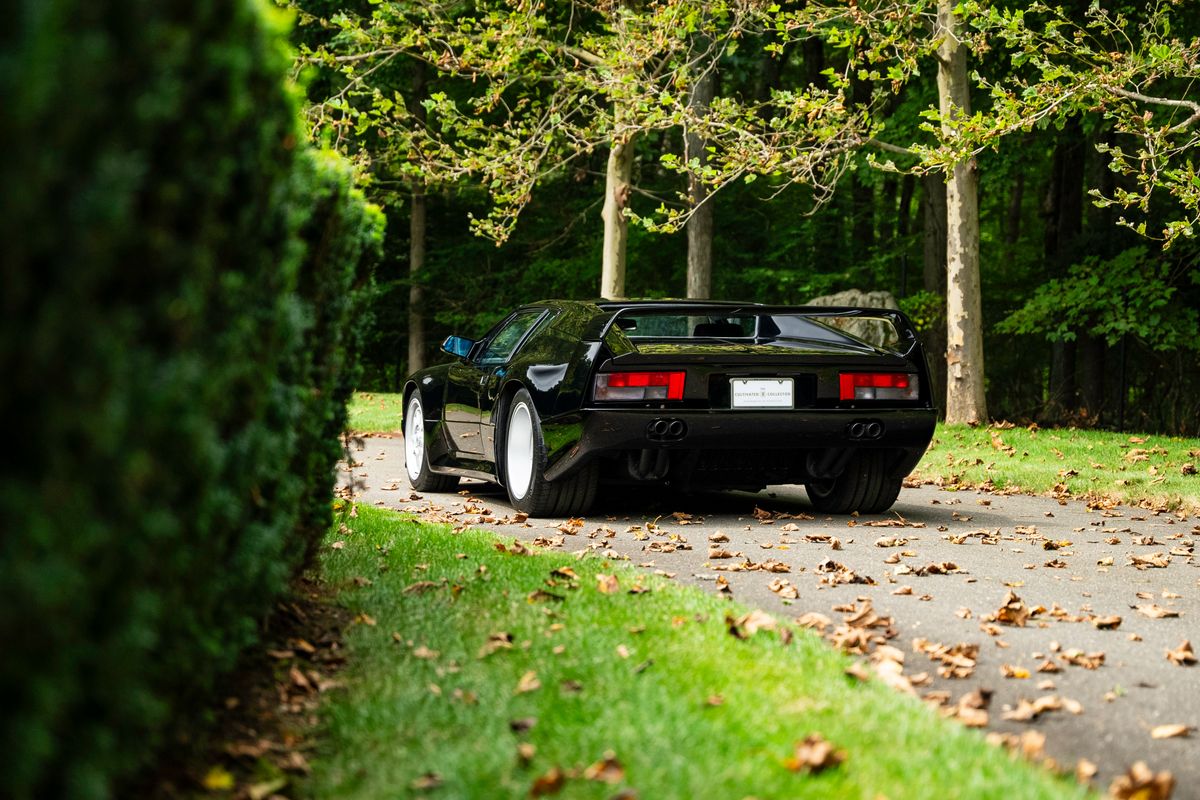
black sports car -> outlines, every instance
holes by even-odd
[[[500,483],[516,508],[536,517],[583,514],[592,504],[599,482],[663,482],[681,488],[759,489],[774,484],[804,484],[813,505],[822,512],[882,512],[896,501],[904,476],[917,464],[932,438],[936,419],[924,352],[910,321],[900,312],[888,309],[801,307],[702,302],[589,302],[552,300],[526,305],[513,312],[478,341],[451,335],[442,346],[455,360],[413,373],[404,386],[406,468],[413,486],[421,491],[448,491],[465,475]]]

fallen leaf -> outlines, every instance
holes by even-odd
[[[1109,788],[1110,795],[1118,800],[1168,800],[1174,787],[1174,778],[1170,772],[1163,771],[1156,774],[1141,760],[1132,765],[1127,773],[1114,779]]]
[[[1185,666],[1197,663],[1197,658],[1189,641],[1184,639],[1176,649],[1165,651],[1166,659],[1179,666]]]
[[[510,720],[509,727],[512,732],[518,734],[527,732],[536,726],[537,721],[537,717],[524,717]]]
[[[511,634],[507,632],[498,632],[489,635],[487,641],[481,647],[476,658],[484,658],[492,654],[501,649],[511,649],[513,638]]]
[[[1190,736],[1192,726],[1181,724],[1165,724],[1154,727],[1151,731],[1151,739],[1164,739]]]
[[[1122,620],[1121,616],[1111,615],[1110,616],[1096,617],[1092,619],[1092,623],[1097,629],[1104,630],[1114,630],[1120,627]]]
[[[811,733],[803,740],[795,744],[794,755],[784,761],[784,766],[793,771],[806,771],[812,773],[817,773],[829,768],[836,767],[845,761],[846,755],[844,751],[837,750],[819,734]]]
[[[417,791],[434,789],[440,787],[443,783],[443,779],[440,774],[433,772],[427,772],[410,781],[410,788]]]
[[[1001,624],[1019,627],[1025,627],[1026,620],[1030,617],[1030,612],[1021,599],[1015,592],[1009,590],[1006,595],[1000,608],[993,614],[985,618],[985,620],[998,622]]]
[[[739,639],[746,639],[752,636],[760,630],[776,630],[777,622],[774,617],[758,609],[755,609],[740,617],[736,618],[727,614],[725,620],[729,633]]]
[[[1134,607],[1137,612],[1142,615],[1153,619],[1157,619],[1173,617],[1180,617],[1179,612],[1172,609],[1168,609],[1152,603],[1153,604],[1141,604]]]
[[[529,797],[535,798],[559,793],[565,785],[566,777],[560,767],[556,766],[534,780],[529,792]]]
[[[798,599],[798,592],[795,586],[790,583],[787,579],[777,578],[768,583],[768,588],[783,599]]]
[[[532,692],[541,688],[541,684],[535,671],[527,671],[521,677],[515,690],[515,694],[520,694]]]
[[[1028,679],[1031,674],[1027,668],[1006,664],[1000,665],[1000,671],[1005,678],[1020,679]]]
[[[1075,773],[1077,782],[1087,785],[1099,770],[1096,764],[1084,758],[1080,758],[1077,763]]]
[[[620,588],[618,579],[616,575],[604,574],[597,574],[596,577],[598,591],[603,594],[612,594],[618,592]]]
[[[532,761],[536,754],[536,746],[528,742],[521,742],[517,744],[517,753],[518,761],[521,766],[528,766]]]
[[[612,751],[607,751],[602,759],[590,765],[584,770],[583,777],[588,780],[611,784],[621,783],[625,776],[625,769]]]

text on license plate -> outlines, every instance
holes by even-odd
[[[792,378],[767,379],[745,379],[731,379],[731,407],[736,408],[792,408],[794,404],[794,382]]]

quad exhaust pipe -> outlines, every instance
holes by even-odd
[[[871,440],[880,438],[884,430],[882,423],[874,420],[866,420],[864,421],[856,421],[850,424],[847,429],[849,438],[855,440]]]
[[[670,418],[656,418],[647,424],[646,435],[649,440],[659,442],[681,441],[687,434],[687,425],[683,420]]]

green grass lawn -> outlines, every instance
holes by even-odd
[[[348,533],[332,539],[323,559],[324,576],[358,620],[346,634],[345,690],[329,699],[313,773],[300,790],[309,797],[368,798],[406,796],[465,798],[529,797],[536,782],[559,769],[565,798],[614,798],[627,788],[641,798],[780,798],[1079,797],[1084,790],[987,744],[981,735],[941,718],[931,709],[874,681],[863,684],[843,674],[850,660],[804,630],[788,645],[770,631],[741,640],[729,634],[725,615],[743,612],[733,602],[595,557],[580,560],[563,552],[522,554],[498,551],[494,535],[415,523],[396,513],[359,506]],[[845,763],[815,775],[787,768],[796,743],[815,732],[846,753]],[[610,594],[599,591],[598,574],[615,574],[620,589]],[[511,637],[511,644],[484,656],[489,637]]]
[[[915,472],[919,477],[936,479],[948,486],[990,484],[998,489],[1010,488],[1033,493],[1052,493],[1064,487],[1071,495],[1090,498],[1107,498],[1159,507],[1200,511],[1200,452],[1200,439],[1069,429],[1041,429],[953,426],[938,427],[933,443]]]
[[[401,421],[403,410],[402,406],[403,400],[402,395],[393,393],[357,392],[352,396],[348,409],[349,414],[348,429],[355,433],[396,433],[402,430]]]

